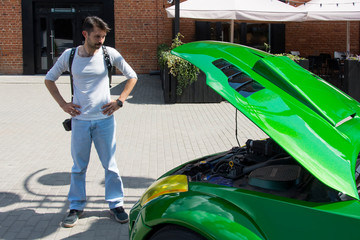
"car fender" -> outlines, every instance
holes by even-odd
[[[142,209],[141,213],[144,224],[154,229],[167,224],[177,224],[190,229],[200,234],[209,239],[220,239],[224,240],[229,239],[247,239],[256,240],[265,239],[264,234],[261,230],[255,223],[252,218],[239,208],[226,200],[217,197],[195,192],[186,192],[182,193],[165,195],[148,203],[146,207]]]

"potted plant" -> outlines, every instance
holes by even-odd
[[[165,103],[189,103],[212,102],[219,102],[222,100],[211,88],[206,85],[206,76],[202,72],[200,75],[200,70],[195,66],[189,62],[170,53],[170,51],[184,43],[179,39],[184,37],[179,33],[172,42],[171,48],[167,49],[163,46],[159,52],[158,57],[159,66],[164,66],[164,77],[163,86]],[[170,73],[168,75],[166,71]]]
[[[162,90],[168,92],[169,73],[167,66],[167,60],[166,55],[170,48],[167,44],[160,44],[157,48],[157,54],[158,64],[160,68],[160,74]],[[167,102],[169,101],[167,97],[169,97],[164,95],[165,101]]]
[[[164,44],[160,44],[157,48],[157,54],[158,64],[160,68],[160,75],[162,83],[162,87],[164,90],[164,83],[166,76],[165,77],[166,71],[165,72],[166,68],[167,62],[165,55],[164,55],[170,48],[167,44],[163,43]],[[168,72],[167,73],[168,75]]]
[[[297,63],[302,67],[305,69],[309,70],[309,60],[305,58],[298,56],[287,53],[283,53],[281,54],[274,54],[277,56],[286,56],[292,60]]]
[[[295,55],[288,53],[281,53],[279,54],[273,54],[276,56],[286,56],[292,60],[297,63],[302,67],[305,69],[309,70],[309,60],[305,58]],[[271,51],[271,46],[265,42],[264,44],[265,50],[266,52],[270,53]]]

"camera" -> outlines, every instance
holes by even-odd
[[[72,127],[71,129],[71,124],[72,120],[70,117],[69,119],[65,119],[63,122],[64,129],[67,131],[71,131]]]

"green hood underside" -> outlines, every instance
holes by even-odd
[[[172,53],[190,62],[202,70],[207,76],[206,83],[219,94],[228,101],[265,132],[317,178],[327,185],[354,198],[359,199],[354,175],[356,162],[360,149],[360,104],[356,101],[286,57],[278,57],[258,50],[235,44],[221,42],[204,41],[185,44],[174,49]]]

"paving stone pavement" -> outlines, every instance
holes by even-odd
[[[70,132],[64,131],[61,122],[68,117],[50,96],[43,83],[44,75],[26,76],[16,76],[0,75],[0,239],[128,239],[128,224],[119,224],[112,219],[109,213],[107,204],[104,200],[104,172],[93,147],[87,174],[87,188],[88,202],[84,215],[75,227],[67,229],[61,227],[61,223],[68,210],[67,194],[69,187],[72,162],[70,155]],[[226,102],[207,104],[164,104],[159,75],[140,75],[138,83],[122,109],[116,112],[117,132],[117,147],[116,158],[125,188],[125,210],[128,212],[144,191],[154,180],[168,170],[182,163],[205,155],[227,150],[236,145],[235,130],[235,108]],[[258,139],[267,136],[243,116],[238,113],[238,131],[240,144],[244,144],[248,138]],[[124,76],[115,75],[113,81],[112,94],[115,99],[124,87]],[[62,76],[58,82],[59,89],[66,99],[70,99],[70,88],[68,76]]]

